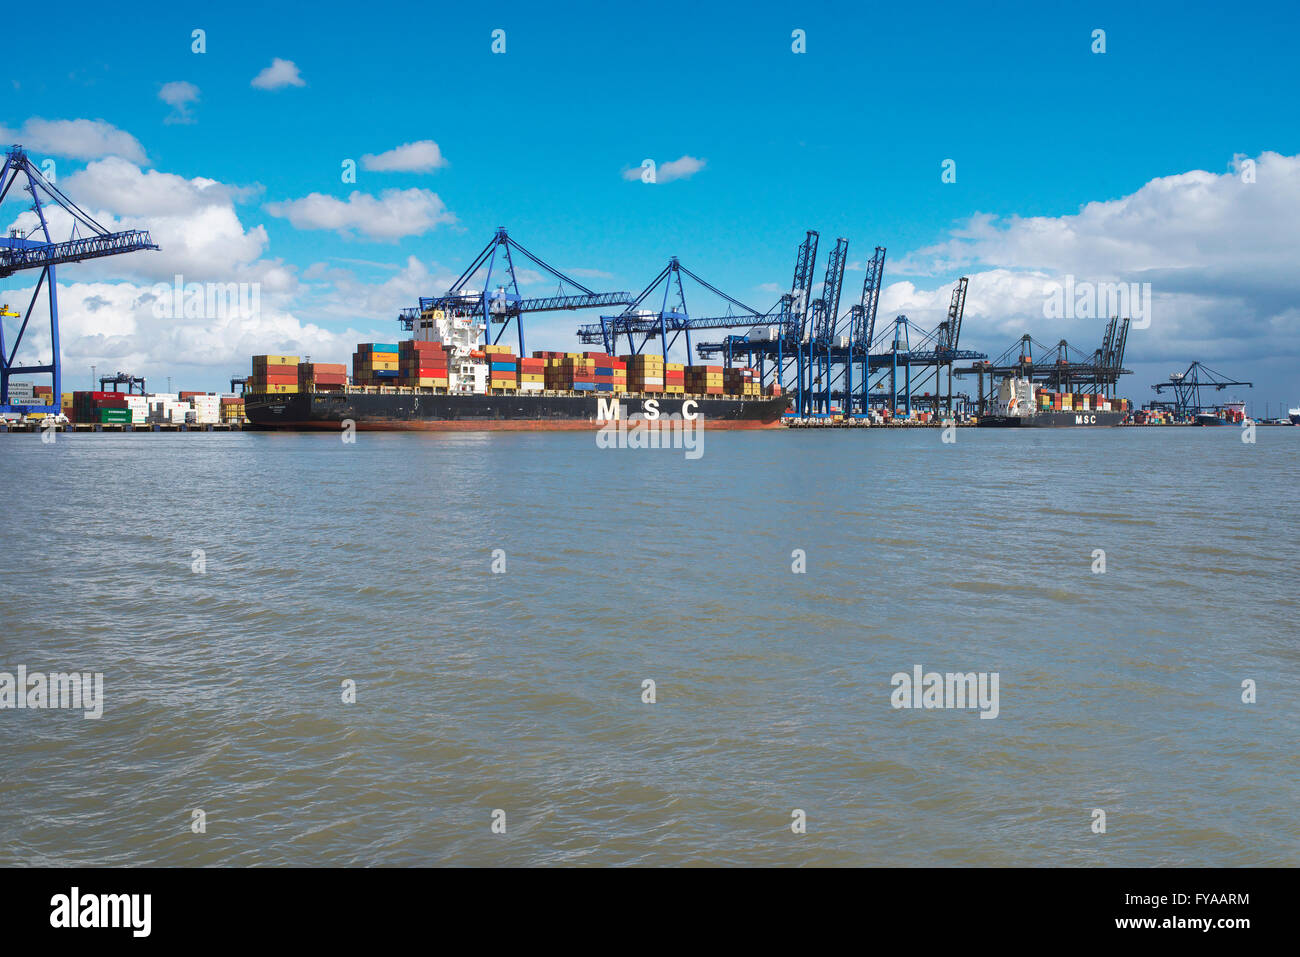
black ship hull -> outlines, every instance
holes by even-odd
[[[385,431],[517,431],[592,430],[602,428],[611,417],[626,419],[634,415],[650,418],[697,416],[708,429],[759,429],[779,427],[789,400],[783,397],[662,397],[606,393],[572,394],[534,394],[328,393],[246,394],[244,411],[253,428],[280,430],[338,430],[344,422],[351,421],[358,430]],[[612,413],[613,400],[617,400],[617,411]]]
[[[1125,417],[1125,413],[1120,411],[1039,411],[1027,416],[981,416],[977,424],[981,427],[1019,428],[1033,427],[1064,428],[1108,427],[1119,425]]]

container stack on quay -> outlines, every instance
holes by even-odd
[[[223,423],[230,424],[239,424],[243,422],[246,416],[244,399],[240,396],[227,395],[221,397],[221,418]]]
[[[71,421],[79,423],[100,424],[133,424],[133,413],[125,395],[121,393],[90,391],[76,391],[72,394],[73,398]]]
[[[355,384],[363,386],[395,386],[400,375],[400,358],[397,343],[358,343],[357,351],[353,355],[353,379]]]

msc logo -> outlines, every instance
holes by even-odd
[[[1084,415],[1080,414],[1075,416],[1075,424],[1096,424],[1096,415]]]

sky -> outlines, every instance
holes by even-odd
[[[1291,39],[1300,16],[1292,5],[1029,3],[890,5],[822,3],[658,4],[313,5],[310,10],[235,3],[192,13],[175,4],[138,4],[129,14],[100,5],[64,4],[56,52],[6,58],[0,105],[0,144],[21,144],[65,193],[109,228],[148,228],[159,248],[58,269],[65,389],[88,387],[92,368],[149,376],[151,388],[225,389],[253,353],[290,353],[346,363],[356,342],[397,340],[397,310],[444,291],[498,228],[591,289],[640,291],[674,254],[696,274],[762,312],[790,285],[796,248],[808,228],[822,234],[818,278],[836,237],[850,240],[841,312],[861,296],[862,265],[877,244],[888,248],[878,328],[900,313],[926,328],[943,319],[955,279],[970,276],[962,345],[1000,356],[1023,333],[1090,352],[1100,344],[1104,319],[1055,316],[1046,301],[1064,284],[1150,284],[1149,324],[1130,333],[1122,394],[1147,402],[1151,385],[1196,360],[1256,388],[1232,391],[1261,415],[1299,404],[1300,116]],[[183,282],[254,284],[258,307],[252,315],[161,315],[157,284]],[[573,327],[599,316],[598,312],[540,314],[526,320],[528,349],[578,349]],[[0,209],[0,225],[28,227],[30,198],[16,188]],[[33,276],[0,278],[0,300],[26,306]],[[698,316],[726,312],[714,297],[687,284],[688,308]],[[526,295],[554,293],[555,281],[523,272]],[[30,331],[23,347],[48,356],[48,333]],[[642,180],[643,160],[656,163],[656,182]]]

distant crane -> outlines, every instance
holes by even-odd
[[[126,385],[126,394],[135,394],[137,386],[139,395],[146,395],[146,381],[144,377],[134,376],[128,373],[118,372],[112,376],[106,375],[99,377],[100,391],[109,391],[108,386],[112,386],[112,392],[119,392],[118,385]]]
[[[0,309],[0,412],[58,411],[62,385],[55,266],[146,249],[157,249],[146,230],[108,231],[80,208],[44,176],[20,146],[12,146],[6,155],[0,173],[0,204],[4,201],[21,176],[27,183],[21,188],[30,194],[35,223],[25,234],[15,228],[8,237],[0,237],[0,278],[6,278],[24,269],[40,270],[30,302],[23,313]],[[43,289],[48,299],[51,358],[48,363],[14,365]],[[9,401],[10,378],[17,374],[50,374],[53,380],[51,405],[11,405]],[[55,242],[47,213],[55,208],[62,209],[72,220],[70,239]],[[10,348],[6,334],[6,320],[21,319]]]
[[[1232,387],[1253,388],[1252,382],[1233,380],[1208,368],[1198,361],[1193,361],[1185,372],[1171,374],[1168,381],[1152,385],[1153,390],[1160,396],[1167,390],[1172,390],[1174,397],[1173,403],[1152,403],[1170,407],[1175,415],[1181,417],[1191,417],[1208,410],[1217,410],[1221,405],[1203,404],[1200,392],[1202,388],[1220,391]]]

